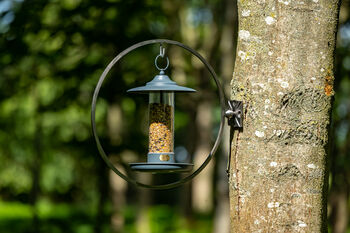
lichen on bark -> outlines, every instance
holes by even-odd
[[[327,173],[326,162],[326,147],[328,140],[328,130],[334,79],[333,71],[334,53],[339,5],[339,0],[238,0],[239,27],[236,64],[232,82],[232,99],[243,100],[245,108],[245,119],[243,131],[235,133],[232,143],[230,179],[231,232],[325,232],[325,195]]]

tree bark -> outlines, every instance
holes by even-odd
[[[239,0],[238,4],[239,24],[239,32],[235,70],[232,81],[232,98],[244,101],[245,113],[244,130],[235,133],[232,143],[230,176],[229,180],[230,192],[231,232],[327,232],[326,207],[328,175],[327,170],[327,156],[328,128],[330,120],[331,101],[333,94],[333,67],[339,5],[339,0]]]

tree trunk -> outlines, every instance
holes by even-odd
[[[231,232],[327,232],[326,201],[328,177],[327,168],[327,156],[328,127],[330,120],[331,101],[333,93],[333,55],[335,47],[339,0],[306,0],[302,1],[282,0],[238,0],[239,28],[236,63],[232,83],[232,99],[243,100],[245,109],[244,129],[240,132],[236,132],[232,140],[231,163],[229,183],[230,189]]]

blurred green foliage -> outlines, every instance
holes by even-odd
[[[349,65],[350,57],[350,1],[344,0],[341,7],[337,46],[335,61],[336,66],[335,73],[335,95],[332,116],[331,137],[330,170],[328,207],[330,228],[330,232],[350,232],[349,216],[350,206],[350,200],[349,196],[350,192],[350,122],[350,63]]]
[[[207,6],[197,1],[154,1],[150,0],[136,1],[105,0],[101,1],[61,0],[5,0],[0,3],[0,176],[0,232],[72,232],[76,233],[99,232],[111,232],[110,219],[113,214],[113,205],[110,199],[109,176],[107,167],[98,156],[90,131],[90,105],[94,88],[104,68],[115,55],[131,45],[142,40],[157,38],[168,38],[181,41],[180,16],[191,9],[205,9],[207,16],[201,17],[203,11],[193,10],[191,22],[196,24],[199,31],[203,31],[204,25],[211,22],[211,7],[219,2],[214,0]],[[146,116],[147,104],[144,97],[127,96],[125,92],[128,88],[143,84],[156,74],[153,65],[153,59],[159,50],[157,46],[150,46],[131,53],[113,69],[101,91],[96,114],[96,120],[101,140],[107,151],[129,155],[131,150],[138,157],[144,157],[147,140],[147,130],[143,123]],[[156,205],[147,211],[151,232],[210,232],[211,216],[197,216],[192,226],[186,226],[184,216],[176,210],[176,200],[168,206]],[[121,214],[124,221],[124,232],[137,232],[135,226],[138,216],[136,194],[131,186],[128,190],[127,202],[132,204],[122,207]],[[186,130],[189,120],[186,110],[180,107],[176,114],[179,143],[186,141]],[[182,55],[187,62],[182,65],[189,77],[196,77],[191,71],[191,59],[188,54]],[[120,109],[122,123],[108,118],[109,111]],[[199,81],[194,78],[182,80],[182,85],[196,86]],[[117,160],[128,173],[124,159],[118,156]],[[108,124],[118,128],[118,132],[110,132]],[[180,103],[189,99],[179,99]]]

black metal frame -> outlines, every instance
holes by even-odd
[[[152,39],[154,40],[149,40],[138,43],[126,49],[116,56],[108,65],[100,77],[94,91],[92,102],[91,111],[91,118],[92,132],[96,142],[98,150],[102,158],[106,163],[115,173],[128,182],[141,187],[160,190],[173,188],[181,185],[189,181],[201,172],[206,166],[210,161],[217,149],[221,140],[224,126],[225,118],[225,98],[224,93],[222,87],[214,70],[206,60],[197,52],[191,48],[179,42],[165,39]],[[203,63],[210,73],[213,78],[218,89],[218,93],[221,107],[221,119],[220,126],[216,140],[210,152],[205,160],[200,167],[191,174],[178,181],[171,183],[159,185],[151,185],[142,183],[128,177],[118,170],[111,162],[105,152],[101,144],[97,133],[95,119],[96,104],[100,89],[108,73],[115,64],[123,57],[130,52],[145,45],[156,44],[156,43],[161,44],[165,43],[178,46],[188,51],[199,59]]]

